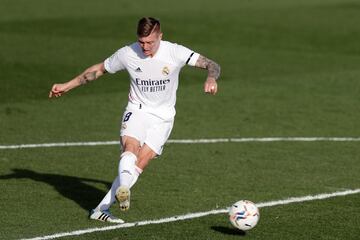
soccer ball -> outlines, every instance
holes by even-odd
[[[240,200],[232,205],[230,208],[229,213],[229,218],[232,225],[237,228],[244,231],[254,228],[259,220],[260,216],[259,210],[256,205],[252,202],[247,200]]]

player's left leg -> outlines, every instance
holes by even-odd
[[[155,151],[146,144],[144,144],[140,149],[138,156],[138,159],[136,163],[137,168],[141,170],[144,170],[146,167],[150,162],[150,161],[158,155]]]
[[[112,215],[108,210],[100,211],[96,209],[94,209],[90,211],[90,213],[89,218],[93,220],[104,221],[102,222],[120,223],[124,223],[124,220],[118,218]]]
[[[109,209],[114,202],[116,201],[115,197],[115,193],[120,184],[118,175],[114,180],[110,189],[102,200],[95,209],[100,211],[104,211]]]
[[[124,223],[124,221],[112,215],[109,211],[110,206],[115,202],[115,193],[120,184],[119,179],[119,177],[116,177],[112,184],[111,188],[102,200],[94,210],[93,208],[90,212],[89,218],[95,220],[114,223]]]

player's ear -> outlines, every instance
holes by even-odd
[[[163,34],[161,31],[159,34],[159,38],[161,41]]]

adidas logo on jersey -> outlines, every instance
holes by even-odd
[[[139,67],[134,71],[137,72],[142,72],[141,68]]]

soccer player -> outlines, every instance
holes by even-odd
[[[159,20],[151,17],[144,17],[138,21],[137,36],[137,42],[121,48],[103,62],[94,65],[85,70],[82,74],[65,83],[53,85],[48,98],[61,96],[65,93],[74,88],[95,80],[106,73],[114,73],[126,69],[130,77],[130,88],[128,104],[123,115],[120,136],[120,140],[122,148],[122,152],[118,168],[118,175],[115,179],[110,190],[96,208],[90,211],[90,219],[116,223],[123,223],[124,221],[112,215],[109,211],[110,206],[117,200],[122,211],[128,210],[130,206],[130,189],[136,182],[139,176],[152,159],[160,155],[173,127],[175,113],[176,91],[178,87],[179,72],[183,66],[188,65],[207,70],[208,74],[204,86],[204,92],[214,95],[218,92],[217,80],[220,74],[220,66],[213,61],[181,45],[162,40],[162,33]]]

